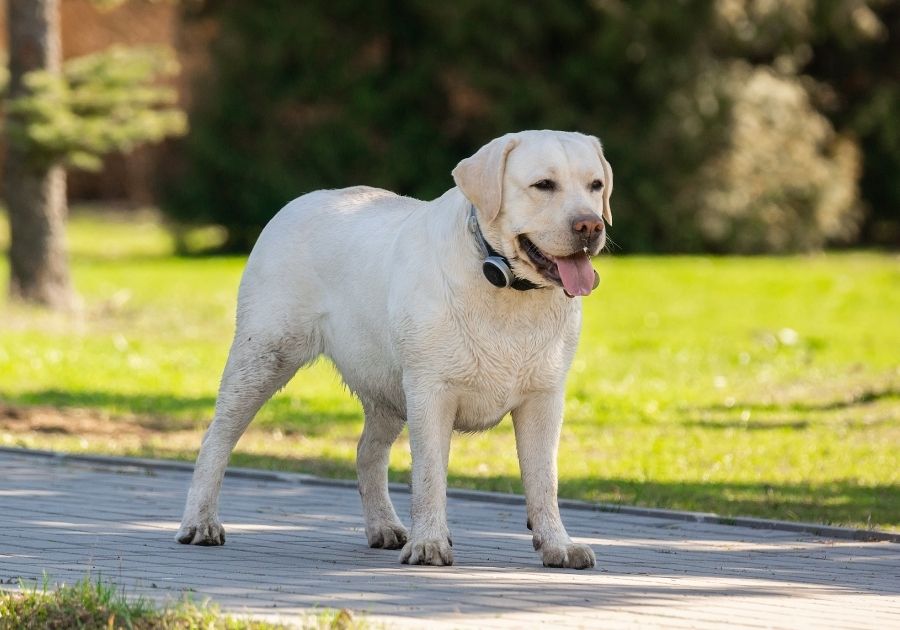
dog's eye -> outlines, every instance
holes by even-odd
[[[547,179],[542,179],[532,185],[533,187],[543,191],[552,191],[556,190],[557,186],[553,180]]]
[[[602,189],[604,185],[602,181],[598,179],[594,179],[590,185],[590,189],[594,192],[598,191]]]

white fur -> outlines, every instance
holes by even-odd
[[[453,173],[458,185],[434,201],[424,202],[367,187],[309,193],[291,202],[268,223],[248,260],[239,291],[236,334],[222,379],[213,422],[203,440],[177,541],[195,544],[223,544],[224,534],[217,512],[219,490],[230,452],[262,404],[303,366],[322,354],[330,358],[365,408],[365,426],[358,448],[359,485],[370,546],[402,549],[401,560],[413,564],[452,564],[452,551],[446,516],[446,474],[452,430],[478,431],[494,426],[511,411],[534,541],[546,565],[583,568],[595,565],[591,548],[571,541],[561,521],[557,505],[556,454],[562,418],[565,377],[575,351],[581,323],[581,298],[569,299],[558,285],[524,292],[491,286],[481,272],[482,255],[466,221],[471,200],[476,203],[484,236],[510,259],[516,275],[550,285],[518,250],[516,235],[526,233],[545,252],[562,256],[581,249],[572,230],[572,216],[608,214],[612,177],[596,139],[582,134],[543,131],[504,135],[461,163]],[[412,456],[412,528],[409,534],[392,507],[387,488],[388,453],[405,422],[408,426]],[[552,195],[535,189],[532,182],[551,175],[561,186]],[[602,194],[587,188],[599,176],[606,185]]]

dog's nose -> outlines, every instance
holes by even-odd
[[[574,231],[579,233],[584,239],[591,239],[597,237],[603,231],[604,227],[603,221],[599,216],[592,214],[583,214],[574,218],[572,226]]]

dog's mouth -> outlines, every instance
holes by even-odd
[[[518,235],[518,244],[530,263],[540,275],[555,285],[563,287],[567,295],[571,297],[589,295],[598,284],[598,276],[591,265],[589,255],[586,250],[565,256],[554,256],[544,252],[530,239],[525,235]]]

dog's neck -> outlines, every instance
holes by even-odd
[[[447,289],[454,295],[453,303],[467,312],[483,311],[485,315],[510,321],[533,320],[559,315],[563,310],[580,309],[580,300],[569,300],[562,291],[550,286],[543,287],[539,290],[519,291],[494,287],[485,277],[483,271],[484,252],[468,226],[468,220],[471,204],[458,187],[453,187],[431,202],[432,207],[428,210],[436,219],[427,223],[427,235],[423,241],[422,255],[431,252],[440,252],[446,263],[446,269],[453,269],[455,273],[443,274],[448,283]],[[496,245],[498,236],[488,226],[480,225],[485,240]]]
[[[515,276],[508,259],[500,253],[485,239],[477,219],[477,212],[474,204],[470,203],[467,221],[467,227],[474,237],[484,259],[482,269],[486,279],[493,285],[499,288],[509,288],[519,291],[527,291],[542,288],[527,279]]]

